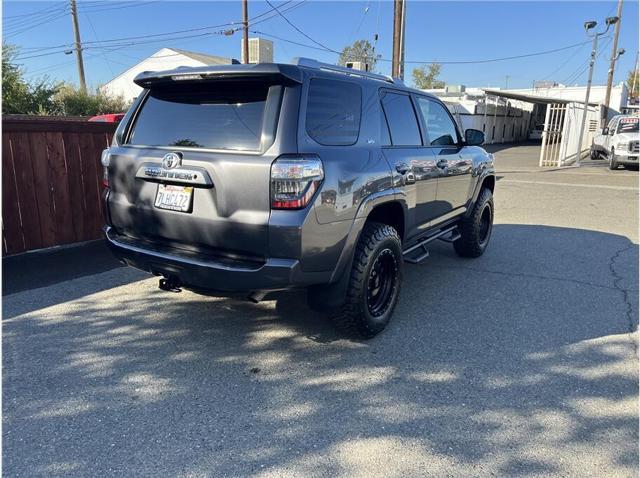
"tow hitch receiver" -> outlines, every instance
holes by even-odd
[[[159,289],[170,292],[181,292],[180,283],[175,277],[169,276],[171,277],[161,278],[159,281]]]

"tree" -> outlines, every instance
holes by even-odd
[[[424,65],[418,68],[414,68],[412,72],[413,81],[417,89],[427,89],[444,88],[445,82],[437,79],[441,71],[441,64],[437,63],[433,63],[428,65]]]
[[[54,99],[59,87],[58,85],[50,82],[46,77],[33,83],[26,82],[23,76],[23,70],[14,62],[19,51],[15,45],[3,44],[2,51],[2,110],[4,114],[55,114],[59,112],[59,108]]]
[[[339,58],[339,64],[345,67],[347,62],[359,61],[368,63],[370,71],[373,71],[377,62],[377,57],[375,53],[375,47],[367,40],[357,40],[350,46],[345,47],[342,51]]]
[[[640,95],[640,71],[637,67],[633,70],[629,71],[627,79],[626,84],[629,90],[629,98],[631,103],[636,104],[638,103],[638,99]]]

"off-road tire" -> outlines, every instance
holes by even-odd
[[[615,150],[612,148],[610,152],[610,154],[608,158],[609,162],[609,169],[612,170],[617,170],[618,168],[618,164],[616,160],[615,159]]]
[[[592,147],[590,149],[590,158],[591,160],[595,160],[599,159],[600,153]]]
[[[401,242],[398,232],[389,225],[373,222],[365,224],[355,251],[345,301],[339,312],[332,319],[336,328],[349,337],[366,339],[374,336],[383,330],[389,322],[398,299],[401,287],[403,259]],[[377,260],[383,260],[388,263],[393,263],[393,280],[391,286],[390,295],[382,313],[376,316],[372,314],[369,296],[371,295],[372,270]]]
[[[452,244],[457,254],[463,257],[476,258],[482,255],[486,249],[490,239],[492,230],[494,210],[492,191],[487,188],[483,188],[480,192],[476,202],[470,214],[462,219],[458,225],[458,230],[462,236]],[[488,215],[488,231],[483,228]]]

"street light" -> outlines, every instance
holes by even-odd
[[[587,36],[593,38],[592,50],[590,56],[589,73],[587,86],[584,103],[578,142],[577,146],[576,165],[579,166],[582,152],[582,143],[584,136],[584,131],[586,124],[586,119],[588,108],[589,99],[592,82],[594,65],[595,64],[598,41],[599,37],[605,35],[608,31],[611,25],[613,25],[619,21],[619,17],[615,16],[613,17],[607,17],[605,20],[606,28],[604,31],[591,33],[591,30],[595,29],[598,24],[597,22],[592,20],[584,23],[584,26]]]

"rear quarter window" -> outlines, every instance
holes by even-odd
[[[319,144],[332,146],[345,145],[356,144],[359,134],[361,118],[362,94],[360,86],[354,83],[336,80],[312,79],[309,86],[305,124],[307,134]]]

